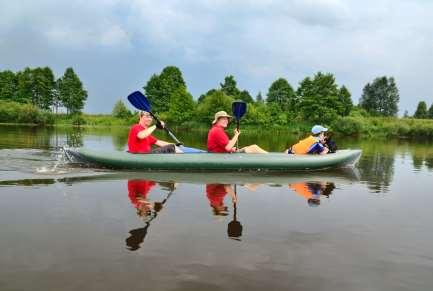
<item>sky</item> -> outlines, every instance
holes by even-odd
[[[0,0],[0,70],[20,71],[27,67],[50,67],[58,79],[69,66],[78,74],[88,92],[88,97],[84,111],[88,113],[109,113],[118,99],[127,103],[126,97],[130,92],[141,89],[153,74],[159,74],[164,67],[172,65],[179,67],[190,91],[195,99],[212,88],[217,88],[227,75],[234,75],[241,90],[247,89],[254,98],[259,91],[265,96],[271,83],[282,76],[296,89],[301,80],[320,71],[334,74],[338,86],[344,85],[351,91],[354,104],[358,103],[364,86],[379,76],[391,76],[395,78],[400,94],[400,116],[406,109],[412,115],[419,101],[427,101],[428,108],[433,102],[433,1],[427,0],[301,0],[202,1],[175,0],[154,1],[136,0]]]

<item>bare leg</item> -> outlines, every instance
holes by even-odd
[[[247,146],[241,149],[242,150],[246,153],[252,154],[259,153],[268,153],[268,152],[264,150],[255,144],[252,144],[254,145]]]

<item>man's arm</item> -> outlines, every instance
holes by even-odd
[[[232,198],[232,202],[235,203],[237,203],[237,198],[236,194],[231,186],[232,185],[225,185],[224,187],[226,191],[230,196]]]
[[[146,129],[138,132],[137,137],[137,138],[142,139],[146,138],[147,137],[153,133],[153,132],[156,128],[156,126],[154,125]]]
[[[236,128],[234,131],[234,135],[232,139],[230,140],[229,141],[225,147],[226,151],[231,152],[234,146],[238,139],[240,133]]]

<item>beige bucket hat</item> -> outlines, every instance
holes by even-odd
[[[227,112],[223,111],[220,111],[216,113],[215,116],[214,120],[213,120],[212,124],[215,124],[218,120],[219,118],[223,117],[232,118],[232,116],[228,115]]]

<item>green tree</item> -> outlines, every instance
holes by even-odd
[[[131,117],[132,115],[131,111],[129,110],[121,100],[120,100],[118,101],[117,101],[112,111],[112,116],[122,119],[127,119]]]
[[[306,120],[319,123],[325,123],[333,121],[340,115],[346,114],[349,109],[347,109],[348,105],[348,98],[350,98],[350,93],[344,88],[338,89],[337,85],[335,82],[335,77],[329,73],[325,74],[320,72],[315,75],[313,79],[309,77],[305,78],[301,83],[297,91],[297,95],[299,100],[299,104],[298,106],[301,116]]]
[[[251,124],[257,126],[266,126],[270,124],[270,119],[273,117],[268,114],[267,109],[268,108],[265,103],[263,101],[254,103],[248,105],[247,111],[245,115],[242,120],[243,125],[244,124]]]
[[[205,98],[198,106],[197,110],[200,120],[204,122],[210,123],[213,119],[216,112],[223,110],[230,114],[231,110],[231,107],[233,99],[232,97],[227,95],[221,90],[217,90],[212,93]]]
[[[218,91],[219,90],[214,89],[209,90],[207,93],[200,95],[200,97],[198,99],[198,103],[201,103],[207,96],[212,94]]]
[[[286,79],[280,78],[272,83],[268,91],[267,98],[267,103],[273,103],[277,104],[282,111],[293,110],[295,106],[296,102],[296,97],[295,93],[293,89]]]
[[[11,101],[14,100],[17,92],[18,87],[17,76],[11,71],[8,70],[4,71],[0,71],[0,99],[7,100]]]
[[[353,107],[353,103],[351,98],[351,94],[347,88],[343,85],[339,90],[339,95],[338,95],[341,106],[339,108],[339,115],[344,116],[345,116],[349,115]]]
[[[247,90],[242,90],[244,91],[241,91],[237,98],[240,100],[241,100],[247,103],[253,103],[254,101],[250,94]]]
[[[169,105],[168,116],[168,121],[174,122],[180,124],[187,121],[191,121],[194,113],[195,105],[192,95],[187,91],[185,87],[179,87],[176,91],[172,92],[171,101]]]
[[[428,111],[427,118],[432,119],[433,119],[433,104],[429,107]]]
[[[152,76],[144,87],[145,93],[152,105],[155,111],[160,112],[165,112],[169,110],[169,105],[171,101],[171,97],[173,93],[181,87],[187,88],[181,72],[177,67],[173,66],[169,66],[164,68],[160,75],[153,74]]]
[[[375,78],[371,85],[369,82],[363,89],[363,93],[359,102],[361,107],[367,110],[370,114],[382,116],[395,116],[398,111],[399,93],[393,77],[387,78],[386,76]]]
[[[33,89],[33,81],[34,79],[33,74],[33,70],[27,67],[24,70],[17,73],[17,93],[15,96],[15,101],[22,103],[31,103],[32,101]]]
[[[238,99],[240,94],[240,90],[237,87],[237,83],[234,77],[235,76],[230,75],[228,76],[226,76],[224,80],[224,83],[220,83],[221,91],[227,95],[230,96],[235,99]]]
[[[58,111],[58,108],[63,106],[60,96],[60,88],[59,90],[60,82],[61,82],[60,79],[57,79],[54,85],[53,96],[52,102],[53,110],[57,115]]]
[[[32,76],[32,84],[31,97],[32,103],[40,108],[48,111],[53,104],[53,94],[55,87],[55,82],[54,75],[52,71],[48,66],[44,68],[39,68],[33,69]]]
[[[426,102],[422,101],[421,100],[418,104],[418,105],[413,117],[416,118],[420,119],[424,119],[428,118],[428,115]]]
[[[264,101],[261,93],[260,90],[256,97],[256,102],[259,103],[263,103]]]
[[[64,74],[59,81],[59,93],[60,99],[62,103],[66,108],[68,113],[72,114],[81,112],[81,111],[84,106],[85,101],[87,98],[87,91],[83,87],[83,85],[79,78],[75,73],[72,68],[67,68]]]

